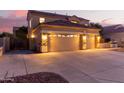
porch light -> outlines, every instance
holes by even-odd
[[[85,36],[83,36],[83,40],[85,41],[87,37]]]
[[[99,36],[97,36],[97,41],[100,42],[101,37]]]
[[[47,35],[42,35],[42,39],[45,40],[47,40]]]
[[[31,38],[35,38],[35,35],[33,34],[32,33]]]
[[[73,37],[73,35],[70,35],[70,37]]]
[[[67,35],[67,37],[70,37],[70,35]]]
[[[58,37],[61,37],[61,35],[58,35]]]
[[[62,35],[62,37],[65,37],[65,35]]]

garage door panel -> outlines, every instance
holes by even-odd
[[[94,49],[95,47],[95,37],[93,36],[88,36],[87,41],[87,49]]]
[[[49,44],[49,51],[53,52],[56,51],[68,51],[75,50],[79,50],[79,37],[50,37]]]

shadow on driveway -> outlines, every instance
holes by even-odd
[[[16,54],[33,54],[35,52],[28,50],[14,50],[6,53],[7,54],[13,54],[11,55]]]

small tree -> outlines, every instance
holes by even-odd
[[[23,26],[19,28],[16,32],[16,37],[22,40],[28,39],[27,38],[27,36],[28,32],[27,27]]]
[[[16,29],[15,36],[16,34],[15,39],[15,48],[20,49],[27,49],[28,47],[28,41],[27,37],[28,31],[27,27],[24,26],[20,27],[17,31]]]
[[[14,35],[8,32],[2,32],[0,35],[0,37],[8,37],[12,38],[13,36]]]

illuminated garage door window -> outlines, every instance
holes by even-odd
[[[62,34],[52,34],[54,35],[50,34],[49,37],[79,37],[79,35],[74,35]]]

